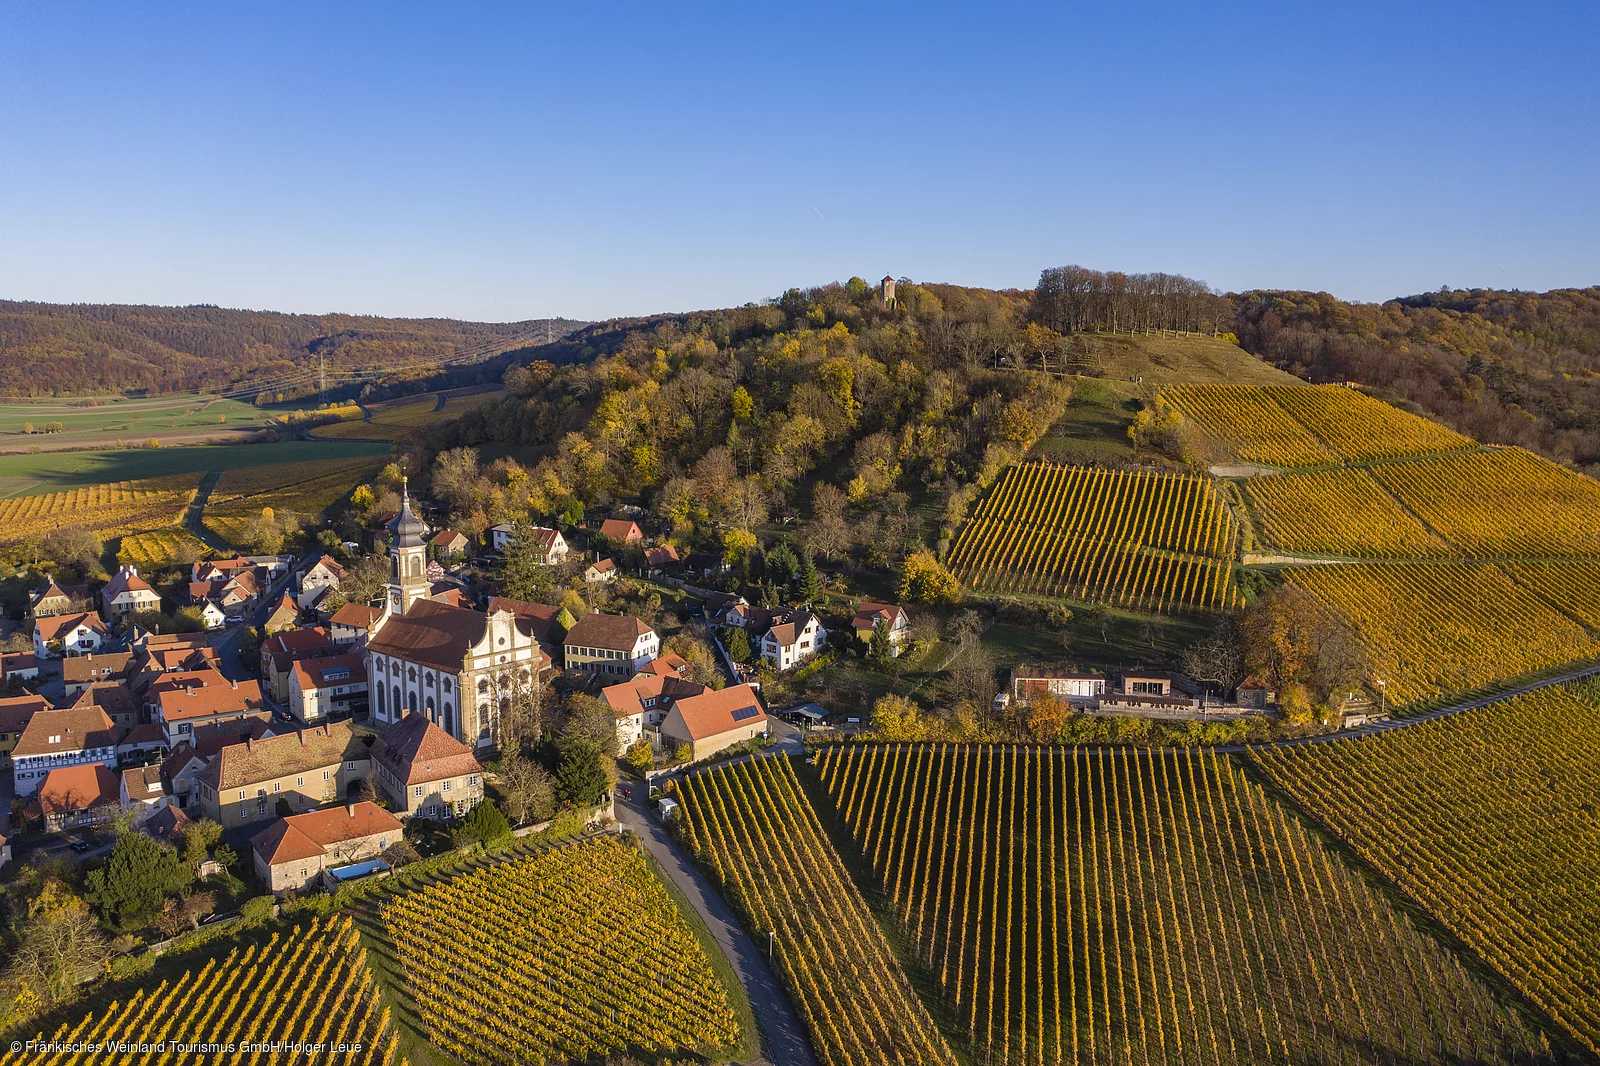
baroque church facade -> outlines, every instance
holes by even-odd
[[[486,613],[432,600],[427,572],[426,525],[411,512],[408,493],[403,496],[401,511],[389,526],[391,574],[385,589],[383,612],[367,642],[365,654],[373,721],[379,730],[413,712],[424,715],[446,733],[469,746],[488,747],[497,742],[501,709],[536,682],[542,654],[530,630],[508,610]]]

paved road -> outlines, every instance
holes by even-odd
[[[768,965],[762,951],[745,932],[733,912],[681,847],[669,836],[645,805],[643,785],[632,783],[629,798],[618,797],[615,810],[619,821],[638,834],[645,848],[700,915],[742,983],[761,1032],[762,1058],[753,1061],[774,1066],[818,1066],[807,1037],[779,979]]]

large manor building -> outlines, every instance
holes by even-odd
[[[365,651],[372,721],[380,729],[401,719],[407,710],[419,713],[450,736],[473,748],[491,746],[498,736],[500,708],[519,691],[533,684],[542,654],[527,622],[505,609],[486,613],[431,600],[427,565],[426,525],[413,514],[406,494],[399,515],[389,524],[391,571],[381,615],[370,634]]]

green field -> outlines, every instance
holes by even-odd
[[[497,401],[504,396],[500,389],[462,393],[433,393],[394,401],[372,407],[370,419],[341,422],[313,429],[310,434],[318,439],[339,440],[370,440],[397,441],[418,428],[454,419],[469,411]]]
[[[292,441],[288,442],[199,447],[42,453],[0,456],[0,498],[56,491],[64,488],[157,477],[180,473],[335,459],[349,459],[387,454],[387,445],[371,442],[328,442]]]

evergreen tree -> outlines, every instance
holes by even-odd
[[[582,807],[595,804],[611,785],[603,764],[600,749],[592,743],[582,742],[569,748],[557,768],[556,781],[557,797],[565,807]]]
[[[467,842],[477,842],[489,847],[511,838],[511,826],[493,800],[484,800],[464,817],[457,834]]]
[[[743,627],[734,627],[729,631],[725,646],[727,653],[735,662],[742,663],[748,662],[752,653],[752,649],[747,632]]]
[[[545,564],[544,549],[526,522],[517,522],[514,527],[511,542],[506,545],[496,571],[504,595],[510,598],[532,602],[543,602],[550,596],[554,586],[554,574]]]
[[[794,581],[799,569],[799,562],[794,553],[786,543],[780,542],[768,552],[766,558],[767,576],[769,580],[778,585],[786,588]]]
[[[143,834],[130,829],[120,832],[105,866],[89,873],[86,879],[86,897],[99,908],[107,921],[123,929],[136,929],[148,924],[161,910],[166,896],[184,889],[192,879],[192,872],[186,867],[177,853]]]
[[[811,554],[807,553],[802,561],[796,581],[796,598],[799,603],[806,605],[812,605],[821,598],[822,589],[820,577]]]
[[[887,668],[894,660],[894,649],[890,634],[889,623],[880,617],[874,624],[868,655],[869,661],[879,668]]]

